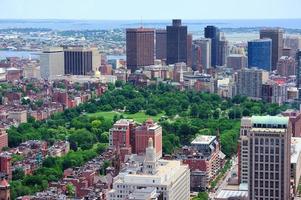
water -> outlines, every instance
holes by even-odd
[[[167,25],[171,24],[171,20],[142,20],[142,24],[140,20],[5,20],[1,19],[0,22],[0,29],[11,28],[45,28],[55,30],[103,30],[119,28],[134,27],[138,27],[142,25],[145,27],[163,28]],[[183,20],[183,24],[188,25],[189,31],[197,31],[202,30],[204,26],[211,25],[215,25],[221,28],[230,28],[253,27],[279,27],[291,29],[301,29],[301,19],[263,19],[261,20]]]

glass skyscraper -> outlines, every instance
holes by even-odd
[[[272,69],[272,40],[270,39],[259,39],[257,40],[249,41],[248,44],[248,66],[251,67],[256,67],[260,69],[265,69],[263,70],[271,71]]]

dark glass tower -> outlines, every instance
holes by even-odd
[[[218,56],[219,49],[220,33],[220,32],[218,28],[214,26],[208,26],[206,27],[205,28],[205,38],[210,38],[211,40],[211,64],[214,68],[215,67],[218,65],[219,54]]]
[[[263,70],[271,71],[272,69],[272,64],[272,40],[270,39],[260,39],[256,40],[250,41],[248,43],[248,66],[251,67],[256,67],[260,69],[265,69]]]
[[[187,26],[182,26],[181,21],[182,20],[176,19],[175,19],[172,26],[167,26],[167,64],[172,64],[180,62],[184,62],[187,63]]]
[[[156,59],[165,60],[166,60],[167,41],[167,31],[165,30],[156,30]]]

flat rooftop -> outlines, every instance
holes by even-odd
[[[216,139],[216,136],[203,135],[199,135],[190,143],[193,144],[209,144]]]
[[[289,117],[277,116],[252,116],[251,118],[252,124],[263,124],[280,125],[287,125],[289,121]]]

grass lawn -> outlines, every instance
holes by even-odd
[[[151,118],[155,121],[158,121],[163,115],[163,113],[161,113],[155,116],[146,115],[144,112],[139,112],[134,114],[124,113],[117,112],[113,111],[108,111],[110,112],[99,112],[87,114],[87,115],[92,117],[96,116],[97,117],[101,116],[103,117],[107,120],[113,120],[114,116],[117,115],[122,115],[127,119],[133,119],[138,122],[142,123],[143,122],[149,118]]]

